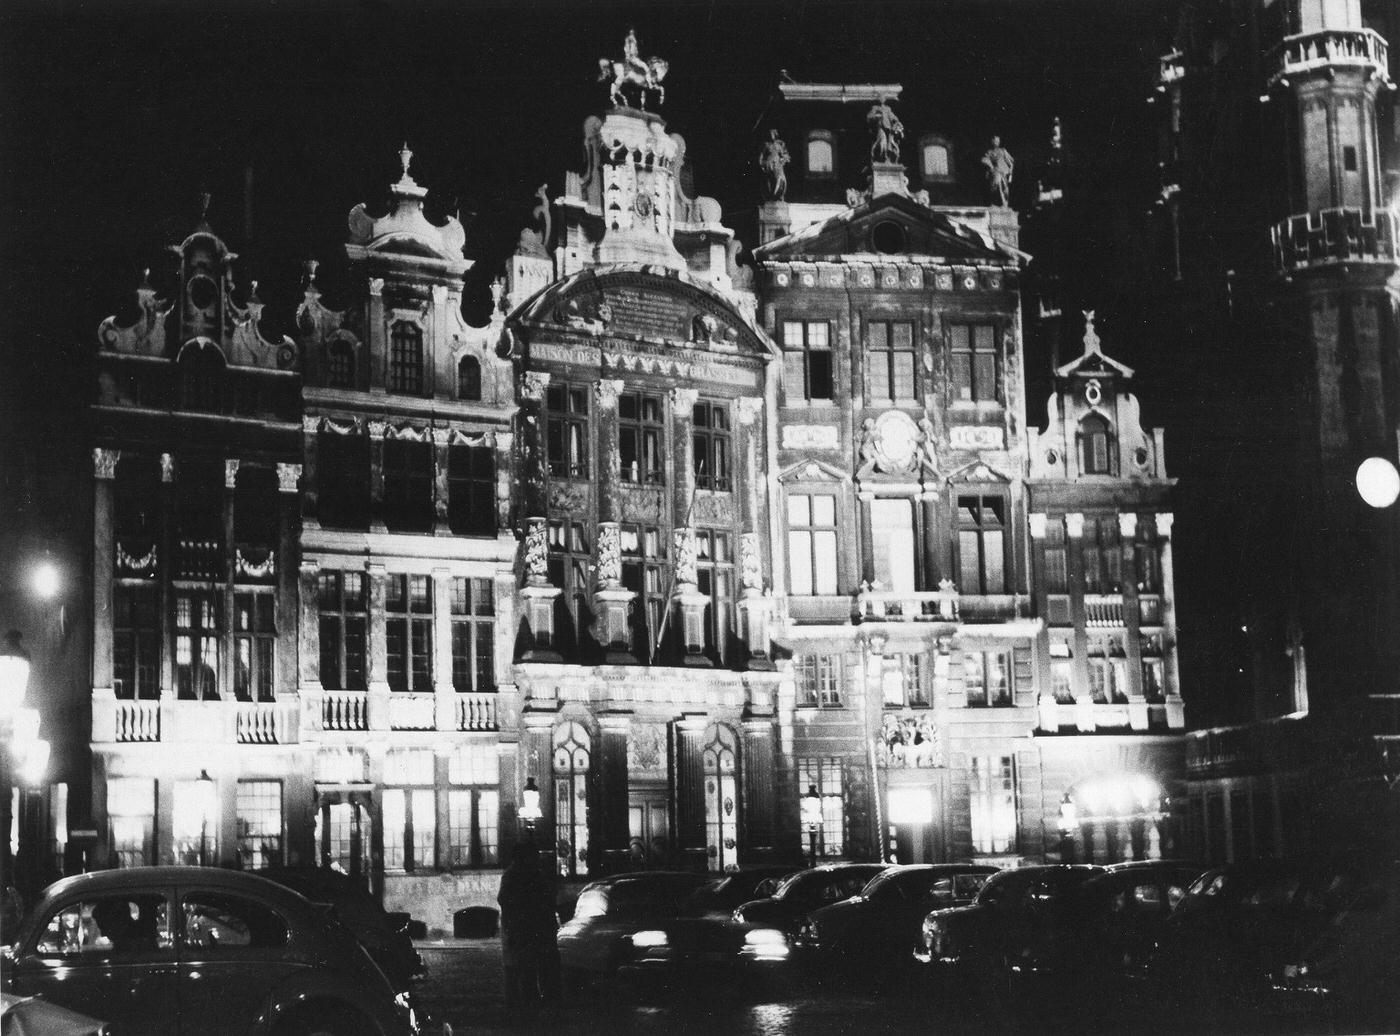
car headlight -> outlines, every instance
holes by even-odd
[[[630,938],[633,945],[638,948],[653,948],[667,945],[668,939],[665,932],[658,930],[642,930],[633,934]]]
[[[772,928],[757,928],[745,933],[743,953],[758,960],[781,960],[787,958],[790,952],[786,935],[782,931]]]

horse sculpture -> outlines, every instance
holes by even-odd
[[[610,98],[613,104],[620,107],[628,106],[622,89],[625,84],[633,84],[640,88],[639,108],[646,109],[648,92],[656,92],[658,104],[664,104],[665,92],[661,84],[668,71],[668,63],[664,59],[652,57],[644,65],[639,62],[631,63],[600,58],[598,82],[612,80],[610,87]]]

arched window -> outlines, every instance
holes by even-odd
[[[703,754],[707,868],[713,872],[725,872],[738,869],[738,804],[736,772],[736,740],[732,731],[724,725],[712,724],[708,730]]]
[[[327,350],[327,380],[329,386],[335,388],[350,389],[354,387],[355,379],[355,359],[353,347],[350,342],[338,338],[330,343]]]
[[[589,874],[588,855],[589,841],[588,832],[587,781],[590,763],[591,741],[585,728],[578,722],[565,722],[556,727],[553,733],[553,770],[556,843],[559,875],[568,879]]]
[[[459,400],[476,401],[481,400],[481,368],[479,360],[475,357],[468,355],[461,358],[458,365],[458,380],[457,395]]]
[[[834,150],[832,136],[828,133],[819,130],[809,136],[806,146],[806,154],[807,172],[810,176],[827,178],[835,176]]]
[[[1111,436],[1109,425],[1106,419],[1096,414],[1089,414],[1080,423],[1080,465],[1082,473],[1089,475],[1115,475],[1117,468],[1117,457],[1116,444]]]
[[[926,136],[920,140],[919,158],[921,179],[925,182],[944,182],[953,180],[951,150],[949,144],[944,138],[936,136]]]
[[[409,321],[401,320],[392,324],[390,340],[390,358],[388,376],[388,391],[410,395],[421,395],[423,391],[423,340],[421,328]]]

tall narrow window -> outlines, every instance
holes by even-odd
[[[355,385],[355,357],[353,347],[349,341],[342,339],[337,339],[330,342],[327,346],[326,358],[327,362],[327,382],[330,388],[353,389]]]
[[[632,621],[634,633],[633,651],[641,658],[650,659],[655,651],[665,609],[666,577],[666,544],[658,526],[629,524],[621,526],[621,539],[624,587],[636,594],[632,606]]]
[[[619,453],[621,477],[624,482],[636,484],[665,484],[664,438],[663,434],[664,406],[661,397],[644,393],[623,393],[619,398]]]
[[[794,674],[796,681],[797,698],[796,703],[798,707],[817,708],[838,708],[842,705],[839,683],[840,667],[838,655],[807,654],[796,656],[794,660]]]
[[[1006,756],[976,756],[971,759],[972,768],[970,784],[971,832],[974,851],[987,854],[1012,852],[1015,848],[1017,831],[1016,814],[1016,794],[1013,759]]]
[[[734,576],[730,533],[721,530],[697,529],[696,534],[698,564],[697,571],[699,592],[710,599],[710,605],[707,610],[706,639],[706,650],[723,664],[728,654],[730,636],[733,625]]]
[[[236,802],[237,850],[240,867],[248,871],[282,865],[286,861],[283,852],[283,796],[282,783],[277,780],[240,780],[237,787]]]
[[[435,864],[436,812],[435,798],[434,753],[432,749],[396,748],[386,752],[384,766],[384,786],[381,791],[381,810],[383,833],[384,869],[410,871],[431,869]]]
[[[271,702],[274,698],[275,680],[274,661],[276,637],[275,612],[275,593],[270,590],[250,591],[239,590],[234,596],[234,689],[237,700]]]
[[[462,744],[456,747],[448,758],[449,867],[490,867],[499,864],[499,789],[498,752],[494,741]]]
[[[481,362],[475,357],[467,355],[459,359],[457,371],[458,375],[457,396],[459,400],[468,401],[480,401],[482,396]]]
[[[1066,543],[1065,528],[1062,519],[1057,515],[1048,515],[1046,521],[1045,537],[1043,541],[1044,551],[1044,574],[1046,591],[1052,593],[1066,593],[1068,588]]]
[[[565,385],[550,385],[546,392],[547,450],[549,473],[556,477],[587,478],[589,471],[588,458],[589,430],[588,391],[582,387]]]
[[[321,659],[320,678],[322,686],[328,690],[353,690],[362,691],[366,689],[366,656],[367,606],[366,577],[363,573],[343,572],[322,572],[319,583],[319,634]]]
[[[786,320],[782,325],[784,360],[783,386],[787,405],[796,405],[806,401],[831,401],[834,397],[834,376],[829,325],[826,321]]]
[[[121,868],[147,866],[155,863],[154,852],[155,782],[150,779],[129,777],[125,778],[108,778],[106,788],[109,844],[117,866]]]
[[[1081,552],[1085,592],[1092,594],[1113,594],[1121,592],[1121,549],[1118,524],[1116,515],[1085,516]]]
[[[950,343],[953,402],[992,403],[999,401],[999,375],[995,327],[987,324],[951,324],[948,329]]]
[[[871,545],[873,562],[873,579],[880,589],[901,593],[913,593],[918,586],[917,573],[918,561],[912,501],[904,498],[893,499],[879,498],[870,502]]]
[[[790,587],[791,594],[802,596],[836,594],[838,585],[836,499],[834,495],[790,493],[787,498]]]
[[[589,846],[587,790],[591,742],[586,730],[578,722],[568,722],[556,727],[553,734],[554,805],[556,848],[559,876],[570,879],[587,875],[589,871]]]
[[[964,655],[964,676],[967,704],[976,707],[1007,707],[1013,704],[1010,686],[1010,661],[1007,652],[993,650],[989,651],[967,651]]]
[[[1137,587],[1140,594],[1157,594],[1161,592],[1161,567],[1159,547],[1155,539],[1155,515],[1139,516],[1136,529],[1135,555]]]
[[[454,444],[448,450],[448,521],[451,531],[459,535],[494,535],[497,529],[496,514],[496,480],[494,452],[490,446]]]
[[[410,395],[423,395],[423,332],[418,326],[408,321],[397,321],[391,326],[388,390],[395,393]]]
[[[925,656],[917,653],[900,653],[885,655],[885,671],[883,675],[883,703],[886,708],[926,708],[929,704]]]
[[[392,574],[386,577],[386,605],[387,676],[391,691],[432,692],[431,669],[433,612],[431,586],[429,576]]]
[[[897,402],[909,403],[915,400],[915,350],[912,323],[903,321],[886,321],[874,320],[866,323],[866,395],[869,405],[892,405]]]
[[[960,581],[958,588],[962,594],[1001,594],[1006,592],[1005,560],[1006,500],[1003,496],[977,496],[957,497],[957,542]]]
[[[807,795],[814,787],[821,800],[821,820],[816,847],[817,856],[840,858],[844,853],[843,760],[839,757],[798,757],[798,795]],[[809,839],[810,832],[803,830],[804,841]]]
[[[700,488],[722,491],[731,490],[730,455],[730,429],[728,408],[722,403],[700,401],[693,408],[692,447],[696,485]]]
[[[403,439],[386,439],[383,445],[383,464],[384,482],[383,517],[388,530],[398,532],[426,532],[432,530],[434,521],[434,469],[433,447],[430,442],[419,442]]]
[[[1106,419],[1096,414],[1088,414],[1080,423],[1079,438],[1081,471],[1087,475],[1115,475],[1117,471],[1117,453],[1116,442],[1111,438],[1109,425]]]
[[[370,484],[370,463],[368,439],[362,435],[344,435],[323,430],[317,437],[317,465],[318,519],[323,527],[334,528],[367,529],[369,520]]]
[[[153,699],[159,696],[159,627],[156,588],[152,586],[118,585],[113,588],[113,640],[114,692],[119,699]]]
[[[1074,702],[1072,667],[1072,653],[1069,643],[1059,640],[1051,640],[1049,647],[1050,659],[1051,692],[1058,703],[1069,704]]]
[[[494,677],[494,604],[493,585],[491,579],[454,577],[451,584],[452,678],[454,689],[459,692],[475,691],[490,692],[496,689]]]
[[[725,873],[738,868],[738,824],[739,802],[737,794],[736,740],[732,731],[724,725],[716,724],[709,729],[711,736],[702,752],[705,800],[707,869],[712,872]]]
[[[806,144],[806,166],[809,177],[829,178],[835,175],[834,149],[831,135],[823,131],[814,131],[809,137]]]
[[[549,556],[548,567],[550,583],[563,590],[556,602],[555,638],[565,649],[573,649],[581,643],[592,620],[589,598],[591,563],[590,542],[587,528],[583,522],[551,518],[548,527]]]
[[[219,621],[218,599],[215,593],[180,589],[175,596],[175,673],[178,698],[192,700],[219,700],[220,644],[221,625]]]
[[[1091,645],[1087,661],[1091,695],[1094,701],[1101,704],[1115,703],[1120,704],[1127,701],[1127,689],[1126,658],[1116,644],[1101,644]]]

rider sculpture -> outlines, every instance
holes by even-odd
[[[661,83],[668,71],[668,62],[655,56],[645,61],[640,57],[638,41],[634,31],[630,29],[624,41],[624,53],[621,61],[599,58],[599,82],[610,81],[610,99],[615,106],[624,107],[628,105],[622,89],[624,85],[631,84],[640,88],[639,108],[646,108],[647,92],[656,92],[658,105],[664,103],[665,91]]]

